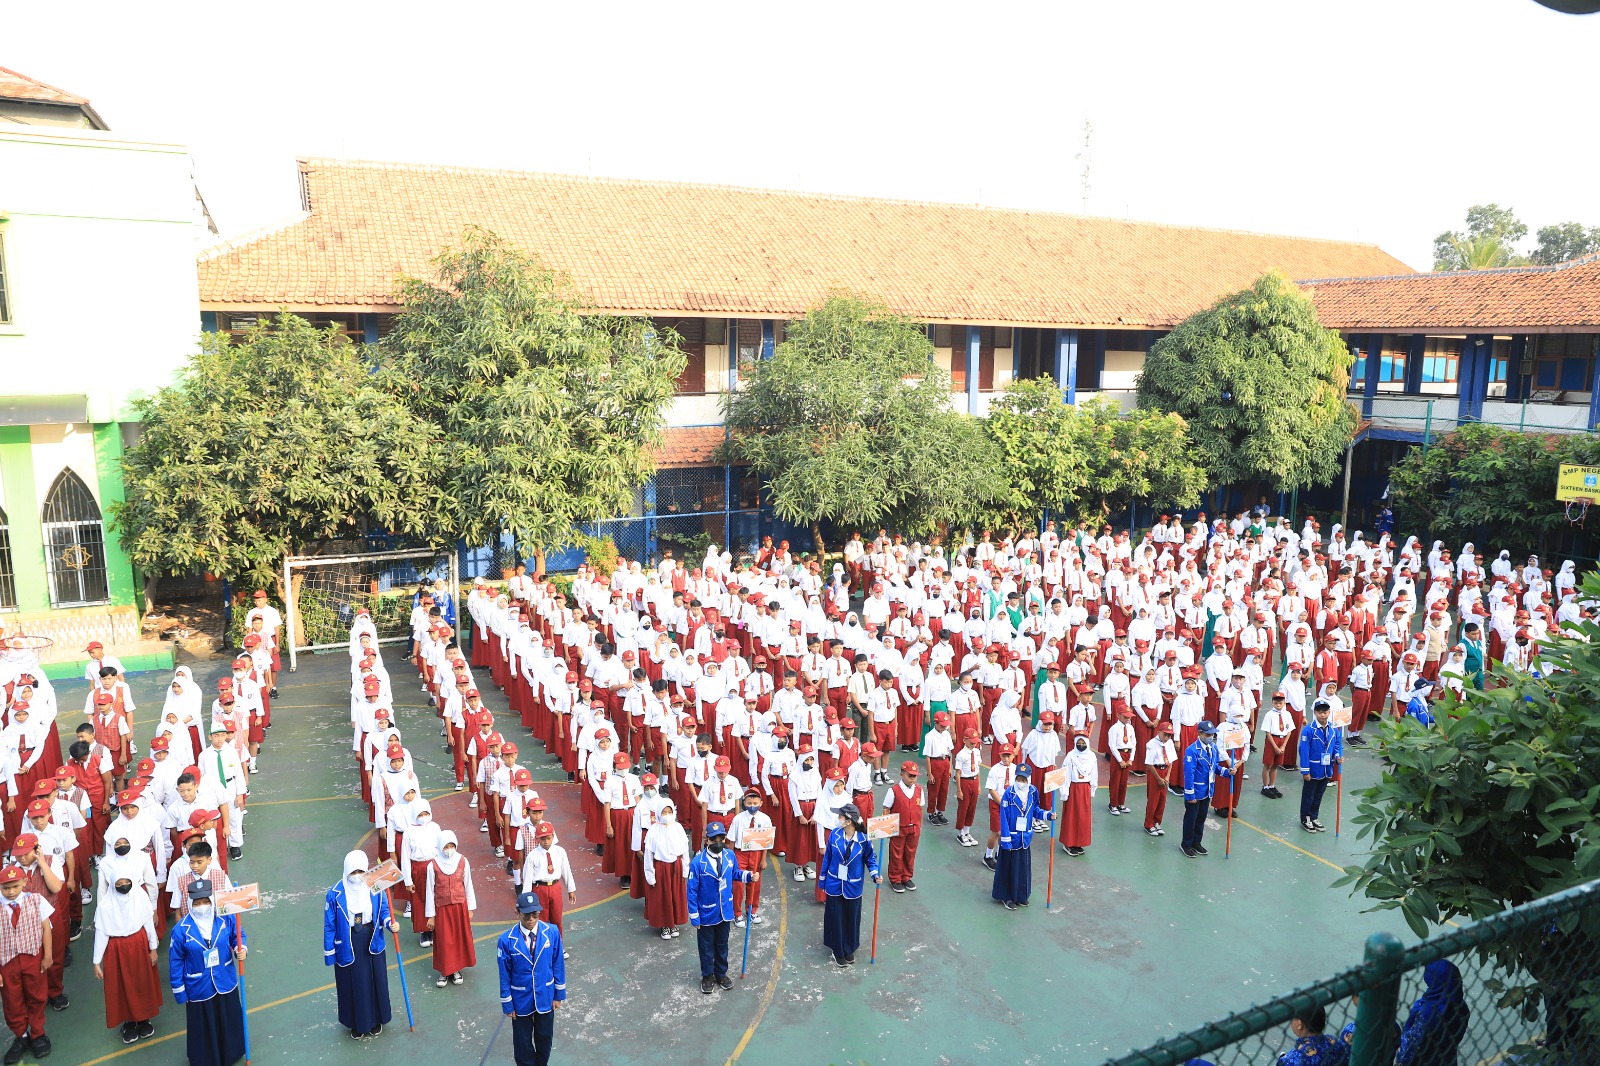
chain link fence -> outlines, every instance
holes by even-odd
[[[1376,933],[1368,940],[1362,965],[1109,1062],[1106,1066],[1266,1066],[1283,1061],[1311,1066],[1593,1066],[1600,1062],[1600,880],[1435,936],[1407,950],[1392,934]]]

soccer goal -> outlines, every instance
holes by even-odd
[[[410,640],[410,615],[419,585],[442,581],[450,599],[446,615],[453,623],[460,608],[458,560],[454,551],[425,549],[330,556],[290,556],[284,560],[283,577],[285,592],[285,641],[291,673],[297,669],[298,653],[349,647],[349,631],[359,608],[367,607],[382,644]]]

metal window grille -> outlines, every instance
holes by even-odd
[[[42,509],[42,528],[52,603],[56,608],[108,602],[109,598],[103,524],[100,509],[89,489],[74,471],[68,469],[59,475],[46,495]]]
[[[4,510],[0,507],[0,610],[14,609],[18,607],[15,586],[15,573],[9,534],[9,525],[7,516]]]

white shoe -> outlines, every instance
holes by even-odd
[[[457,782],[454,786],[454,791],[459,792],[465,790],[465,785],[461,782]]]
[[[505,856],[504,847],[502,846],[496,848],[496,858],[504,858]]]
[[[476,809],[479,805],[478,796],[475,792],[469,802],[469,808]]]
[[[403,917],[410,918],[412,914],[412,908],[410,903],[407,903],[404,912]]]
[[[741,928],[744,926],[744,919],[741,915],[741,917],[736,917],[733,921],[734,926]]]
[[[671,929],[663,928],[660,933],[660,938],[664,940],[670,940],[672,937]]]
[[[672,927],[670,931],[672,938],[678,938],[680,935],[680,929],[677,927]]]
[[[93,894],[88,890],[80,890],[80,902],[83,904],[88,904],[93,902]]]
[[[817,875],[814,869],[811,865],[807,865],[804,869],[804,873],[808,879],[815,880]]]
[[[764,924],[764,919],[760,913],[754,913],[751,917],[751,925],[759,925]]]
[[[796,867],[794,874],[794,879],[798,882],[804,882],[806,879],[805,869],[802,867]]]
[[[488,827],[486,822],[480,823],[479,831],[483,833],[488,833]]]

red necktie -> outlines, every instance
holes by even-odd
[[[20,905],[11,905],[11,924],[14,929],[18,927],[20,920]]]

